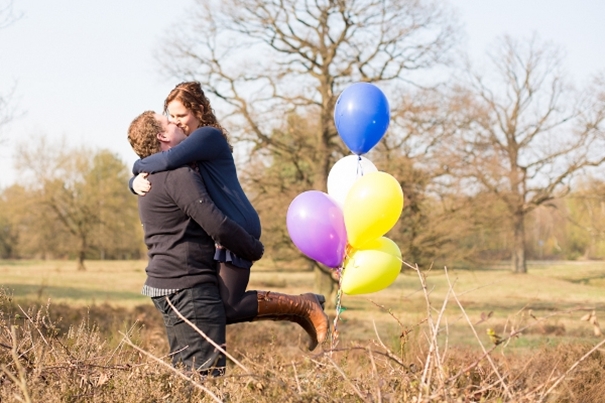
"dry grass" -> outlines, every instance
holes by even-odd
[[[588,313],[598,317],[603,310],[603,296],[576,278],[597,277],[597,270],[584,267],[567,274],[562,270],[530,269],[530,277],[516,276],[500,270],[448,273],[444,270],[422,273],[411,270],[385,291],[367,296],[343,296],[345,310],[338,325],[338,344],[310,353],[304,350],[304,333],[293,324],[266,322],[234,325],[228,328],[228,351],[240,365],[230,363],[226,376],[214,379],[185,379],[165,365],[167,348],[160,317],[149,303],[134,306],[130,300],[91,304],[54,302],[50,304],[44,299],[51,286],[26,300],[11,291],[0,292],[0,401],[65,402],[276,402],[598,402],[605,394],[605,359],[602,336],[593,334],[599,321],[579,320]],[[288,292],[309,290],[309,273],[257,273],[252,277],[252,288],[276,287]],[[116,291],[137,294],[143,274],[134,266],[131,272],[105,267],[103,273],[92,274],[98,281],[120,275],[124,282],[113,287]],[[75,287],[76,279],[65,278],[52,287]]]

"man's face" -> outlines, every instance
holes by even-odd
[[[170,120],[173,122],[184,131],[186,135],[189,135],[196,129],[200,126],[200,122],[191,110],[187,109],[180,101],[175,99],[168,104],[167,109],[170,116]]]
[[[159,114],[155,114],[154,117],[160,124],[162,128],[162,133],[157,134],[161,142],[161,146],[163,151],[171,148],[177,145],[186,138],[186,136],[183,131],[174,123],[169,121],[167,117]]]

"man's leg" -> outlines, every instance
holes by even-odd
[[[212,367],[211,375],[219,375],[223,373],[226,362],[225,356],[218,351],[212,344],[207,341],[194,329],[180,318],[168,304],[164,297],[153,298],[155,306],[163,313],[167,335],[170,346],[170,351],[173,355],[173,364],[183,363],[189,369],[205,373]],[[225,316],[224,309],[216,284],[203,284],[192,288],[182,290],[169,296],[170,301],[179,312],[218,345],[224,348],[225,344]]]
[[[179,345],[177,340],[176,340],[174,332],[171,331],[174,322],[170,313],[172,310],[166,301],[166,296],[162,296],[158,297],[152,297],[151,299],[155,306],[162,316],[164,323],[173,365],[176,365],[178,363],[177,356],[174,352],[179,350]]]

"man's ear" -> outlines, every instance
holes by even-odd
[[[165,132],[158,132],[156,136],[159,141],[161,142],[165,142],[167,141],[166,137]]]

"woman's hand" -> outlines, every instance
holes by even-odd
[[[134,192],[140,196],[144,196],[151,189],[151,185],[149,181],[145,178],[150,174],[143,172],[136,176],[133,182],[133,188]]]

